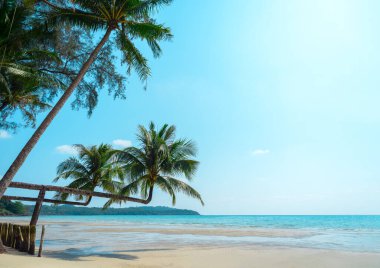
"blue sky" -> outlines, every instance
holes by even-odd
[[[171,27],[175,36],[174,41],[163,44],[164,55],[159,59],[150,61],[153,72],[145,92],[142,85],[133,76],[128,83],[127,101],[114,101],[104,93],[93,116],[88,120],[85,111],[72,111],[68,104],[49,128],[16,177],[18,181],[38,183],[51,183],[57,165],[70,155],[58,152],[58,146],[80,143],[89,145],[121,139],[136,144],[134,136],[138,124],[146,124],[152,120],[158,124],[168,123],[177,125],[178,137],[191,138],[198,144],[201,165],[192,185],[202,193],[206,204],[203,208],[195,201],[180,195],[176,207],[197,210],[204,214],[380,214],[380,111],[378,103],[380,98],[380,16],[380,1],[295,1],[258,1],[176,0],[173,5],[161,11],[157,19]],[[31,134],[32,129],[22,129],[8,137],[0,133],[0,174],[4,172]],[[170,198],[157,191],[152,205],[170,205]],[[101,205],[103,201],[98,199],[92,204]],[[23,193],[13,190],[7,193]]]

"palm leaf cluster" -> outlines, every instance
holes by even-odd
[[[170,0],[96,0],[91,1],[81,0],[74,1],[66,0],[40,1],[0,0],[0,116],[1,120],[0,127],[5,128],[15,128],[21,125],[34,127],[38,113],[47,109],[58,94],[60,89],[65,88],[75,80],[80,69],[87,60],[94,48],[93,44],[94,36],[100,34],[103,29],[114,32],[111,39],[105,44],[92,65],[87,71],[88,75],[82,79],[77,88],[76,97],[72,104],[73,108],[86,108],[90,116],[98,102],[99,91],[104,87],[116,98],[125,98],[125,76],[117,72],[115,63],[117,59],[114,54],[115,48],[122,52],[121,63],[127,66],[126,75],[130,75],[132,68],[136,71],[141,80],[146,81],[151,72],[146,58],[137,47],[136,43],[146,43],[151,49],[155,58],[161,54],[160,41],[170,40],[172,36],[169,28],[155,22],[151,15],[161,6],[170,4]],[[15,117],[18,112],[23,116],[22,124],[16,123]]]
[[[191,181],[197,169],[199,162],[193,159],[196,154],[196,149],[194,143],[190,140],[175,138],[175,126],[165,125],[157,130],[152,122],[147,130],[144,126],[139,126],[139,130],[137,136],[139,143],[139,147],[129,147],[122,150],[114,150],[108,145],[104,145],[88,147],[81,145],[76,146],[79,153],[79,158],[72,157],[60,164],[57,171],[58,175],[55,181],[59,179],[71,179],[72,181],[67,187],[82,189],[93,190],[98,187],[108,192],[126,196],[132,196],[138,194],[150,201],[155,187],[160,189],[164,192],[168,193],[171,197],[174,206],[176,202],[176,193],[181,192],[193,198],[197,199],[204,204],[200,194],[193,188],[182,180],[176,177],[180,176],[187,180]],[[111,199],[104,205],[107,207],[114,203],[121,203],[120,200]],[[69,195],[59,195],[60,198],[66,199]]]
[[[51,32],[47,31],[41,23],[31,18],[33,12],[31,7],[20,1],[14,1],[4,0],[0,2],[0,120],[0,127],[7,128],[15,128],[17,124],[7,120],[19,110],[26,125],[34,126],[37,114],[42,111],[46,110],[49,106],[49,98],[45,95],[44,90],[48,89],[52,91],[60,89],[64,86],[55,76],[39,69],[46,63],[57,63],[60,61],[55,53],[41,49],[40,43],[44,40],[48,40],[51,36]]]
[[[101,187],[104,191],[114,193],[120,186],[120,182],[124,176],[124,170],[114,161],[116,152],[110,145],[102,144],[98,146],[93,146],[87,147],[79,144],[74,146],[78,153],[78,157],[71,157],[60,164],[57,168],[57,172],[58,176],[54,179],[55,182],[60,179],[69,180],[73,180],[67,187],[84,190],[94,191],[96,187]],[[55,196],[60,199],[66,200],[70,195],[64,193],[60,193]],[[76,200],[83,200],[83,196],[76,196]],[[91,196],[88,201],[88,203],[91,199]]]
[[[172,36],[170,29],[161,24],[157,23],[151,16],[159,7],[170,4],[172,0],[87,0],[65,1],[57,1],[60,3],[54,4],[47,0],[43,0],[40,5],[47,4],[52,8],[48,13],[49,24],[57,25],[69,23],[68,24],[88,30],[97,32],[107,30],[115,32],[113,40],[115,45],[122,53],[122,63],[126,63],[128,75],[134,68],[141,80],[146,80],[150,74],[150,70],[147,59],[136,46],[136,40],[144,42],[149,46],[155,57],[161,56],[161,51],[159,41],[170,40]]]

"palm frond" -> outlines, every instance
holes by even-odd
[[[142,81],[146,81],[150,74],[150,70],[147,59],[146,59],[132,42],[121,32],[117,32],[116,43],[120,46],[123,56],[122,62],[128,64],[128,73],[130,73],[133,67],[137,73],[139,77]]]
[[[167,180],[174,190],[179,191],[189,196],[199,200],[200,201],[203,206],[204,204],[200,194],[193,188],[189,185],[177,179],[170,177],[166,177]]]
[[[128,11],[133,14],[144,17],[148,16],[148,14],[157,11],[160,7],[171,4],[173,0],[131,0],[133,1],[128,1],[130,2],[130,6],[128,7]]]
[[[131,36],[133,38],[138,38],[142,40],[146,40],[153,53],[154,57],[159,57],[162,51],[157,41],[166,41],[171,40],[173,36],[170,29],[160,24],[156,24],[152,22],[126,22],[125,25],[127,31]]]
[[[172,198],[172,205],[174,206],[176,203],[176,197],[175,192],[172,186],[164,177],[160,176],[158,176],[156,180],[156,183],[161,189],[162,190],[168,193]]]

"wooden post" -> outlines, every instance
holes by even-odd
[[[3,226],[4,230],[4,236],[2,240],[3,245],[6,246],[7,237],[8,229],[8,223],[5,223],[4,228]]]
[[[18,247],[19,251],[22,251],[23,247],[24,240],[23,227],[24,226],[18,226],[19,234],[19,238]]]
[[[23,238],[22,233],[22,226],[18,225],[16,227],[16,235],[17,239],[15,239],[15,249],[18,249],[20,252],[22,249]]]
[[[0,244],[0,255],[2,252],[1,248],[4,248],[6,233],[5,234],[6,228],[6,223],[1,223],[1,228],[0,241],[1,239]]]
[[[12,248],[18,249],[19,233],[17,229],[18,225],[13,225],[13,229],[12,227],[13,231],[12,230],[13,234],[13,239]]]
[[[29,225],[25,226],[24,225],[22,231],[23,239],[22,250],[23,252],[27,252],[28,251],[29,237],[29,231],[28,227]]]
[[[26,248],[25,252],[28,252],[29,251],[30,243],[30,226],[29,224],[26,228],[26,232],[27,238]]]
[[[12,229],[12,224],[8,223],[10,224],[7,224],[6,240],[5,242],[4,240],[4,244],[9,247],[11,246]]]
[[[3,241],[3,245],[6,237],[6,232],[5,234],[6,226],[5,228],[6,224],[7,223],[1,223],[1,240]]]
[[[30,228],[30,243],[28,252],[30,255],[34,255],[35,253],[35,245],[36,231],[36,227],[35,225],[31,225]]]
[[[23,252],[28,252],[29,246],[28,248],[29,242],[29,226],[21,226],[22,240],[20,247],[20,251]]]
[[[37,223],[39,215],[41,208],[45,195],[45,188],[43,188],[39,191],[38,200],[36,202],[33,213],[30,223],[30,225],[37,225]]]
[[[14,231],[15,229],[13,224],[10,224],[9,227],[10,228],[9,232],[10,230],[9,234],[10,238],[9,236],[10,242],[10,247],[13,247],[14,243],[14,240],[15,236]]]
[[[42,225],[42,229],[40,243],[39,248],[38,257],[41,257],[42,255],[42,249],[44,240],[45,226],[46,225]]]
[[[12,224],[7,223],[6,230],[6,238],[4,242],[4,245],[9,246],[10,246],[10,234],[11,230],[9,229],[11,229],[10,225]]]

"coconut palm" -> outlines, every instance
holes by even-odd
[[[6,58],[0,65],[0,127],[5,128],[15,128],[22,125],[35,127],[36,115],[50,107],[50,102],[55,93],[52,92],[63,87],[63,83],[53,75],[39,70],[32,66],[33,62],[25,62],[25,57],[30,52],[24,52],[22,56],[19,54],[11,58]],[[20,112],[22,116],[22,123],[18,124],[14,122],[8,122],[7,119],[12,117],[16,112]],[[54,56],[52,55],[46,57],[47,53],[44,57],[45,58],[49,57],[51,60]],[[38,54],[46,54],[42,52]]]
[[[40,125],[18,155],[4,175],[0,182],[0,198],[29,154],[52,121],[62,108],[82,80],[92,64],[101,50],[111,37],[114,41],[115,45],[122,53],[123,57],[123,61],[128,67],[127,72],[134,68],[141,80],[146,80],[150,73],[147,60],[134,44],[136,39],[146,42],[151,49],[155,58],[161,55],[161,49],[158,42],[164,40],[169,40],[172,36],[169,28],[155,22],[152,18],[152,13],[161,6],[170,4],[172,0],[94,0],[58,1],[64,5],[59,6],[46,0],[42,0],[37,3],[44,4],[51,9],[48,13],[48,23],[56,25],[62,23],[69,23],[75,26],[89,30],[104,33],[98,44],[89,56],[88,60],[84,63],[78,74]],[[111,36],[111,32],[116,34]]]
[[[110,145],[104,144],[97,146],[91,146],[87,147],[79,144],[74,146],[78,153],[78,157],[71,157],[59,164],[57,168],[57,177],[53,180],[56,182],[61,179],[68,180],[72,180],[70,184],[67,185],[67,187],[76,189],[94,191],[96,187],[100,187],[104,191],[113,193],[120,187],[124,174],[124,170],[115,161],[115,154],[116,152]],[[69,196],[69,194],[59,193],[55,197],[65,201]],[[91,196],[87,198],[86,205],[90,203],[92,197]],[[83,196],[79,195],[75,197],[78,200],[83,200]]]
[[[36,119],[36,114],[44,110],[50,106],[48,104],[49,98],[46,97],[45,90],[53,91],[62,87],[63,85],[55,76],[39,69],[41,66],[45,66],[46,63],[59,62],[58,58],[54,53],[42,50],[39,44],[42,40],[49,40],[52,38],[42,23],[31,19],[32,13],[31,7],[19,1],[4,0],[0,2],[0,120],[0,127],[7,128],[15,128],[18,124],[7,122],[7,119],[19,110],[22,114],[25,125],[29,125],[34,126]]]
[[[0,120],[0,127],[5,128],[15,128],[19,125],[14,122],[8,122],[7,119],[11,117],[17,112],[21,112],[25,125],[34,127],[37,113],[41,112],[50,107],[49,102],[53,99],[47,96],[54,96],[56,92],[64,86],[62,82],[54,75],[45,71],[44,68],[47,64],[60,63],[60,60],[56,53],[49,51],[42,43],[54,42],[53,31],[48,30],[42,20],[33,19],[33,8],[26,1],[4,0],[0,2]]]
[[[16,126],[6,121],[7,117],[13,114],[17,111],[20,111],[27,125],[35,126],[36,117],[37,113],[46,109],[50,107],[50,105],[42,100],[40,95],[38,89],[34,87],[25,87],[23,86],[17,89],[10,90],[8,86],[0,87],[0,121],[1,119],[0,127],[9,128],[15,128]]]
[[[194,144],[191,140],[181,139],[175,139],[175,126],[170,126],[166,124],[157,131],[153,122],[149,124],[149,130],[140,125],[137,138],[140,143],[140,147],[129,147],[118,153],[118,162],[123,163],[126,172],[126,176],[125,180],[130,183],[119,190],[119,194],[128,196],[139,193],[150,202],[152,198],[154,186],[171,195],[173,206],[176,202],[176,193],[181,192],[200,201],[202,205],[204,204],[200,194],[188,184],[175,177],[183,175],[187,180],[191,181],[197,169],[199,162],[193,159],[196,154],[196,149]],[[109,200],[105,206],[107,207],[114,203],[121,203],[117,200]]]

